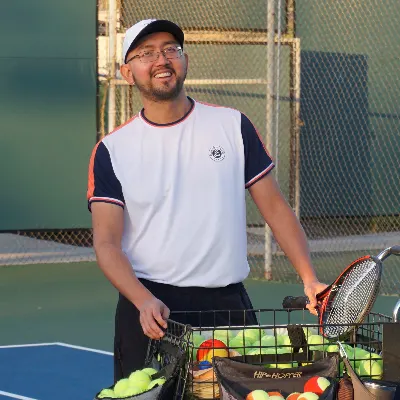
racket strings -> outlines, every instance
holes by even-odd
[[[355,265],[345,278],[339,291],[331,293],[332,299],[327,302],[326,311],[327,318],[323,323],[330,324],[349,324],[360,323],[361,321],[369,311],[369,308],[378,293],[380,280],[380,268],[372,259],[366,259]],[[338,337],[348,330],[348,326],[325,326],[324,331],[325,335],[331,337]]]

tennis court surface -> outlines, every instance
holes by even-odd
[[[91,400],[98,390],[111,384],[113,379],[112,348],[113,338],[114,310],[118,294],[102,274],[94,262],[80,263],[26,265],[0,268],[0,315],[2,320],[0,335],[0,399],[53,400]],[[270,283],[260,280],[247,280],[246,285],[255,308],[280,308],[283,296],[302,294],[302,286],[294,284]],[[397,296],[380,296],[373,310],[390,315],[397,300]],[[317,322],[307,313],[304,318],[311,323]],[[273,321],[260,321],[265,324]]]

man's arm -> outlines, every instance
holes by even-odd
[[[265,221],[271,229],[275,238],[303,281],[305,293],[310,299],[311,311],[315,314],[314,308],[316,304],[315,295],[324,289],[326,285],[319,282],[311,262],[306,236],[300,223],[296,216],[284,198],[273,176],[269,173],[251,186],[249,190],[254,201],[261,213]]]
[[[169,309],[159,300],[154,297],[141,283],[137,278],[128,259],[121,249],[121,242],[123,230],[123,208],[114,204],[99,202],[93,202],[91,205],[94,247],[96,254],[98,264],[105,275],[118,290],[121,293],[137,307],[140,312],[140,320],[144,333],[151,338],[157,339],[163,336],[163,331],[157,326],[156,320],[162,327],[166,328],[166,324],[165,319],[169,317]]]

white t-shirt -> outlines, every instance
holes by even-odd
[[[96,145],[90,160],[88,194],[89,210],[91,202],[109,202],[124,208],[124,226],[122,249],[129,259],[137,277],[177,286],[221,287],[244,280],[248,275],[245,190],[272,170],[274,166],[254,126],[246,116],[234,109],[207,104],[190,99],[193,107],[181,120],[165,125],[154,124],[145,118],[143,111],[115,130]]]

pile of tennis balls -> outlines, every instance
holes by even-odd
[[[286,397],[279,392],[269,392],[262,390],[255,390],[251,392],[247,395],[246,400],[318,400],[320,395],[327,389],[330,384],[329,380],[323,377],[315,376],[306,381],[304,388],[304,392],[295,392],[290,394]]]
[[[158,372],[158,371],[152,368],[146,368],[132,372],[129,378],[125,378],[120,380],[114,385],[113,389],[104,389],[98,394],[97,399],[122,399],[141,394],[152,389],[157,386],[160,386],[164,384],[166,380],[164,377],[152,380],[152,376]]]
[[[289,337],[285,328],[270,329],[252,328],[237,331],[220,329],[212,331],[207,331],[202,334],[194,331],[192,339],[198,362],[206,359],[210,363],[213,355],[217,355],[222,356],[224,353],[215,349],[210,349],[210,353],[205,357],[204,347],[210,346],[206,342],[212,338],[222,342],[226,345],[228,349],[241,355],[279,354],[292,353],[293,349]],[[371,353],[359,347],[353,347],[344,343],[344,347],[351,365],[359,376],[366,376],[381,380],[383,372],[383,362],[382,357],[374,353]],[[304,327],[303,330],[307,339],[308,348],[312,351],[339,352],[339,348],[337,343],[331,342],[319,334],[316,328],[308,327]],[[295,362],[264,365],[265,367],[280,368],[290,368],[299,365]],[[340,363],[340,373],[343,374],[343,362]],[[219,347],[218,344],[212,347]]]

